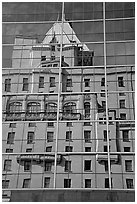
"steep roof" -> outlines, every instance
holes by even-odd
[[[79,45],[80,47],[82,44],[76,35],[74,31],[71,27],[69,23],[66,21],[64,21],[63,26],[63,41],[64,47],[66,47],[72,45],[72,43],[75,43]],[[53,24],[53,25],[46,34],[46,35],[42,43],[43,44],[49,44],[51,42],[54,35],[56,36],[56,39],[59,44],[61,43],[61,38],[62,28],[62,24],[61,22],[57,22]],[[84,43],[83,45],[83,49],[86,51],[88,51],[89,50],[87,46]]]

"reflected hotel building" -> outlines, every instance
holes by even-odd
[[[3,198],[9,198],[13,190],[67,189],[80,189],[129,190],[134,189],[135,181],[134,173],[135,165],[135,157],[134,153],[135,149],[135,103],[134,99],[135,85],[134,46],[134,3],[122,2],[124,3],[79,3],[81,11],[74,15],[78,3],[68,3],[61,3],[61,12],[57,19],[53,21],[45,21],[46,32],[42,35],[42,39],[27,35],[28,22],[22,18],[9,20],[7,14],[3,14],[4,23],[4,49],[8,48],[9,44],[7,28],[10,20],[17,30],[16,24],[26,21],[24,30],[26,25],[26,34],[13,35],[14,41],[10,46],[12,46],[12,59],[11,67],[3,66],[2,91],[3,94],[2,101],[3,112],[2,117],[3,123],[2,127],[3,171],[2,181],[3,193]],[[35,18],[32,28],[39,37],[39,28],[33,28],[39,24]],[[44,28],[44,21],[42,18],[40,23]],[[44,5],[49,4],[53,5],[53,3],[43,3]],[[72,4],[72,12],[70,9]]]

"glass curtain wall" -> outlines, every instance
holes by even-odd
[[[3,126],[2,140],[3,156],[3,173],[2,177],[3,195],[6,195],[9,190],[27,188],[37,189],[58,188],[71,188],[75,189],[79,188],[106,189],[133,189],[135,181],[134,178],[135,159],[134,151],[135,143],[134,139],[135,133],[135,101],[134,97],[135,87],[135,39],[134,35],[135,31],[135,16],[134,12],[135,6],[133,2],[94,2],[36,3],[27,2],[3,3],[3,41],[2,98],[3,116],[2,114]]]

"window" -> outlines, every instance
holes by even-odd
[[[6,153],[13,153],[13,149],[7,148],[6,151]]]
[[[120,96],[125,96],[125,93],[124,92],[120,92],[119,95]]]
[[[23,78],[23,86],[22,90],[24,91],[28,91],[28,78]]]
[[[5,160],[4,163],[4,171],[11,171],[11,166],[12,160]]]
[[[72,125],[72,122],[67,122],[66,126],[69,127],[73,126]]]
[[[10,123],[9,127],[12,128],[16,128],[16,123]]]
[[[53,64],[53,67],[57,67],[59,65],[57,64]]]
[[[105,178],[105,188],[109,188],[109,178]]]
[[[64,179],[64,188],[71,188],[71,179]]]
[[[134,187],[133,183],[133,179],[126,179],[126,184],[128,189],[133,189]]]
[[[90,85],[90,79],[84,79],[85,85],[85,87],[89,87]]]
[[[45,106],[46,112],[57,112],[57,104],[55,103],[49,103],[45,104]]]
[[[11,181],[7,180],[2,180],[2,189],[10,188],[9,187],[9,182]]]
[[[129,142],[129,130],[122,130],[123,143],[124,142]]]
[[[51,60],[55,60],[55,56],[53,54],[51,57]]]
[[[63,112],[65,113],[69,113],[67,114],[72,113],[76,113],[76,104],[73,102],[68,102],[70,103],[66,103],[63,107]]]
[[[107,141],[107,130],[104,130],[103,133],[104,137],[104,141]]]
[[[45,169],[43,169],[47,172],[50,172],[52,167],[52,163],[50,162],[45,162]]]
[[[31,179],[25,179],[23,180],[23,184],[22,188],[30,188],[30,183]]]
[[[45,77],[41,76],[39,78],[39,88],[44,88],[44,78]]]
[[[9,104],[9,107],[10,113],[18,113],[22,111],[22,103],[20,102],[13,102]]]
[[[89,131],[85,130],[84,133],[84,137],[85,143],[90,143],[91,141],[91,131],[87,130]]]
[[[73,147],[71,146],[66,146],[65,148],[65,152],[73,152]]]
[[[99,124],[103,124],[103,121],[102,121],[100,122],[99,123]],[[99,118],[99,120],[103,120],[103,118]]]
[[[104,148],[104,152],[107,152],[108,150],[107,146],[105,144]]]
[[[24,171],[31,171],[31,161],[24,161]]]
[[[51,152],[52,150],[52,146],[48,146],[50,147],[46,147],[46,152]]]
[[[48,122],[47,125],[49,127],[54,127],[54,123],[52,122]]]
[[[102,105],[103,109],[106,109],[106,101],[102,101]]]
[[[91,171],[91,160],[85,160],[84,163],[84,171]]]
[[[125,171],[128,172],[132,171],[132,160],[125,160]]]
[[[72,141],[72,131],[67,131],[66,134],[66,141]]]
[[[88,102],[84,103],[85,117],[85,118],[89,118],[90,116],[90,104],[91,103]]]
[[[27,144],[32,144],[34,140],[34,132],[28,132],[27,140]]]
[[[51,47],[51,51],[55,51],[55,45],[52,45]]]
[[[120,107],[121,108],[125,108],[125,100],[121,100],[119,101]]]
[[[102,78],[101,81],[101,86],[105,86],[105,78]]]
[[[69,79],[68,77],[66,86],[68,87],[72,87],[72,79]]]
[[[105,90],[101,90],[101,92],[104,92],[104,93],[101,93],[100,95],[101,97],[105,97],[105,93]]]
[[[71,161],[65,161],[65,172],[70,172],[71,170]]]
[[[47,132],[47,142],[53,142],[53,140],[54,132]]]
[[[44,180],[44,188],[49,188],[50,184],[50,177],[45,177]]]
[[[50,87],[55,87],[55,77],[50,77]]]
[[[41,56],[41,61],[45,61],[46,60],[46,56]]]
[[[9,132],[8,135],[7,140],[7,144],[13,144],[14,142],[15,132]]]
[[[108,172],[108,161],[104,161],[104,163],[105,171]]]
[[[27,109],[28,113],[32,113],[37,114],[35,113],[40,112],[41,108],[41,107],[40,103],[36,102],[29,102],[27,105]]]
[[[120,119],[122,120],[126,120],[126,113],[120,113]]]
[[[124,147],[124,152],[130,152],[130,147]]]
[[[36,123],[29,123],[29,125],[27,126],[32,127],[36,127]]]
[[[11,90],[11,79],[5,79],[5,90],[6,92],[10,92]]]
[[[32,148],[28,148],[27,147],[26,152],[32,152]]]
[[[85,188],[91,188],[91,179],[85,179]]]
[[[124,87],[124,84],[123,77],[118,77],[118,86],[120,87]]]
[[[85,152],[91,152],[91,147],[85,147]]]

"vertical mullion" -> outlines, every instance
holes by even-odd
[[[60,53],[60,61],[59,72],[58,77],[59,75],[58,90],[58,95],[57,110],[57,118],[56,131],[55,146],[55,154],[54,169],[54,179],[53,188],[56,188],[56,175],[57,161],[57,157],[58,145],[58,141],[59,125],[59,107],[61,88],[61,72],[62,68],[61,70],[62,60],[62,55],[63,39],[63,31],[64,15],[64,2],[62,2],[62,14],[61,29],[61,38]]]
[[[106,33],[105,22],[106,24],[105,19],[105,2],[103,2],[103,27],[104,43],[104,61],[105,77],[105,90],[106,106],[106,117],[107,133],[107,146],[108,152],[107,150],[108,160],[108,167],[109,173],[108,171],[109,177],[109,189],[113,188],[112,187],[111,182],[111,171],[110,160],[110,156],[109,141],[109,131],[108,116],[108,106],[107,91],[107,70],[106,55]]]

